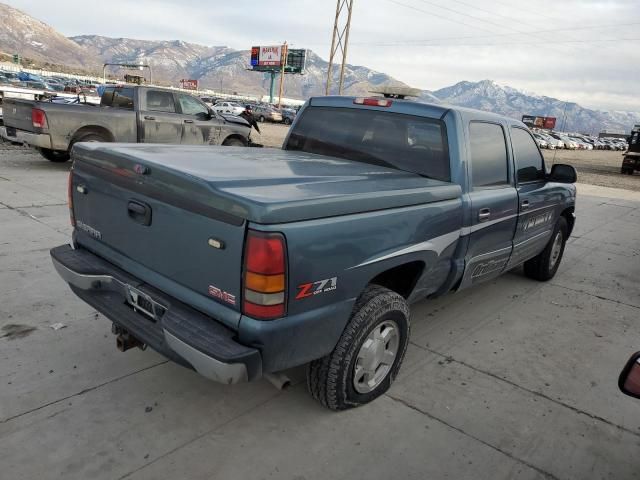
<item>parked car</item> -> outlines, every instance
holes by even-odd
[[[260,104],[256,105],[252,105],[253,115],[255,120],[259,122],[270,122],[279,123],[283,121],[283,114],[274,107],[270,105]]]
[[[288,108],[282,108],[280,111],[282,118],[282,122],[286,125],[291,125],[295,119],[298,112],[294,109]]]
[[[169,143],[244,146],[248,145],[250,137],[250,127],[246,121],[237,117],[217,114],[197,98],[187,94],[154,87],[129,86],[107,86],[101,98],[100,106],[85,104],[61,104],[49,102],[36,102],[12,98],[4,99],[5,108],[4,125],[0,130],[0,135],[10,141],[24,143],[38,149],[43,156],[53,162],[67,161],[72,147],[79,142]]]
[[[540,148],[544,149],[548,149],[552,147],[550,145],[548,142],[544,137],[539,134],[535,133],[533,133],[533,135]]]
[[[17,77],[19,76],[15,72],[3,71],[1,73],[4,78],[5,78],[7,83],[12,84],[17,84],[21,82],[21,80]]]
[[[564,143],[560,140],[548,134],[541,134],[543,138],[547,141],[548,144],[550,149],[560,149],[564,148]]]
[[[120,350],[146,345],[211,379],[228,384],[276,375],[288,368],[307,364],[307,385],[312,396],[330,409],[341,410],[368,403],[385,392],[397,376],[409,342],[409,303],[484,283],[523,263],[528,278],[549,281],[557,271],[575,221],[576,173],[572,166],[555,164],[547,175],[542,154],[524,123],[494,114],[451,106],[420,104],[399,99],[336,97],[310,98],[288,134],[282,150],[170,146],[161,149],[143,145],[76,144],[68,188],[74,247],[65,244],[50,251],[56,270],[76,294],[111,321]]]
[[[234,115],[240,115],[244,111],[244,107],[236,103],[227,101],[222,101],[217,103],[213,106],[213,110],[219,113]]]

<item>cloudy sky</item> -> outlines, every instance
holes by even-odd
[[[488,79],[530,92],[576,102],[591,108],[640,111],[640,98],[637,87],[640,76],[640,0],[395,0],[354,0],[348,62],[369,67],[389,74],[415,87],[433,90],[464,80],[474,81]],[[66,35],[95,34],[108,36],[166,40],[177,39],[209,45],[224,45],[239,49],[286,41],[298,48],[309,48],[328,59],[336,0],[236,0],[232,1],[172,0],[110,0],[104,2],[81,0],[59,0],[53,4],[39,0],[3,0],[49,24]]]

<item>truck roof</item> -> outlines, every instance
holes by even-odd
[[[372,107],[366,106],[363,108],[370,108],[397,113],[435,118],[442,118],[450,111],[458,112],[466,120],[472,119],[479,120],[495,121],[522,124],[519,120],[505,116],[490,112],[447,104],[422,103],[414,100],[394,99],[388,99],[371,95],[366,97],[390,101],[391,103],[389,107]],[[325,96],[321,97],[312,97],[309,101],[309,106],[316,106],[354,108],[354,100],[363,97],[347,96]]]

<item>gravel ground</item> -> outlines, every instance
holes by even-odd
[[[632,176],[619,174],[622,160],[622,152],[598,150],[594,151],[543,150],[546,162],[550,165],[557,163],[566,163],[574,166],[578,172],[578,182],[594,185],[640,191],[640,177],[638,173]],[[257,134],[254,130],[252,137],[255,142],[270,147],[280,147],[288,130],[287,126],[280,124],[264,124],[260,126],[262,134]]]
[[[593,185],[625,189],[635,191],[640,191],[640,176],[637,172],[632,176],[620,174],[620,169],[624,152],[616,151],[594,150],[595,151],[544,150],[543,152],[546,160],[549,165],[556,163],[566,163],[574,166],[578,172],[578,182]]]

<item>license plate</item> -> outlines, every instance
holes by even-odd
[[[128,290],[127,301],[135,310],[145,314],[155,320],[157,319],[157,315],[154,308],[154,303],[149,296],[134,287],[128,286],[127,289]]]
[[[7,125],[6,130],[6,132],[7,136],[16,137],[16,129],[13,127],[8,127]]]

